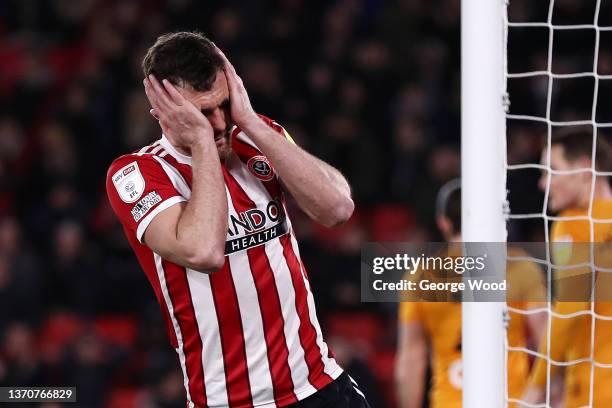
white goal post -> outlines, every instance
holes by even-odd
[[[505,43],[506,39],[504,19],[506,8],[504,0],[461,0],[461,129],[462,215],[462,233],[464,242],[506,242],[506,221],[504,211],[506,200],[506,170],[505,99],[506,91],[505,68]],[[505,406],[506,378],[504,341],[505,337],[504,318],[505,302],[476,302],[464,301],[462,307],[463,398],[463,406],[471,408],[500,408]]]

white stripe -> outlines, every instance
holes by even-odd
[[[300,340],[299,332],[300,320],[297,312],[295,300],[295,291],[293,286],[290,272],[283,254],[282,246],[277,238],[267,243],[265,248],[274,276],[278,290],[284,323],[284,331],[287,347],[289,352],[288,361],[294,386],[294,394],[313,393],[317,391],[309,382],[308,377],[309,372],[305,357],[305,353]]]
[[[166,284],[165,276],[162,264],[162,258],[157,254],[153,252],[155,264],[160,285],[163,297],[170,316],[177,340],[178,346],[176,350],[178,354],[181,367],[183,373],[184,385],[186,391],[186,395],[188,403],[188,408],[194,408],[194,403],[192,402],[189,387],[189,381],[186,370],[186,360],[183,348],[183,341],[182,334],[174,313],[172,302],[170,298]]]
[[[152,144],[145,146],[140,149],[136,155],[141,156],[150,148],[158,145],[160,141],[158,140]]]
[[[324,372],[334,379],[336,379],[343,371],[337,363],[334,358],[328,357],[329,352],[328,347],[323,338],[322,333],[316,313],[314,298],[310,288],[309,282],[306,277],[300,261],[300,270],[302,274],[302,278],[307,291],[307,300],[310,318],[312,324],[315,329],[317,335],[316,342],[321,352],[322,361],[324,365]],[[292,248],[298,260],[301,260],[297,243],[293,231],[290,232]]]
[[[358,387],[359,387],[356,381],[349,375],[348,376],[353,385],[353,387],[357,393],[363,397],[365,401],[365,396]]]
[[[185,155],[177,151],[175,148],[163,134],[160,140],[160,144],[169,152],[171,156],[175,158],[179,163],[191,165],[192,161],[190,156]]]
[[[202,354],[202,361],[208,406],[215,407],[228,407],[228,398],[225,377],[225,372],[221,340],[219,333],[219,328],[209,275],[187,268],[187,278],[199,331],[203,347]]]
[[[366,398],[364,394],[362,392],[358,387],[358,385],[356,381],[349,375],[348,376],[353,385],[354,390],[365,400],[366,400]]]
[[[158,161],[167,175],[170,179],[173,185],[178,192],[184,197],[188,200],[191,195],[191,190],[183,177],[177,169],[169,164],[167,161],[158,156],[154,156],[154,159]]]
[[[305,352],[301,345],[299,334],[299,328],[300,322],[295,303],[295,294],[290,273],[283,254],[283,248],[278,238],[265,243],[265,251],[271,266],[278,292],[284,323],[283,327],[288,354],[288,362],[294,387],[294,393],[299,395],[315,393],[316,389],[308,382],[308,368],[305,358]],[[247,168],[240,159],[233,156],[228,162],[231,173],[252,201],[256,203],[260,209],[265,209],[268,202],[272,200],[271,196],[261,182],[250,174]]]
[[[268,360],[264,329],[259,302],[259,298],[251,271],[247,251],[240,251],[230,255],[229,260],[232,276],[236,290],[243,330],[249,379],[253,401],[254,405],[271,402],[275,408],[272,376]],[[229,191],[226,186],[226,191],[230,215],[237,216]],[[268,299],[262,299],[263,303]]]
[[[142,219],[138,225],[136,233],[136,237],[140,243],[143,243],[142,238],[147,228],[154,218],[161,212],[177,203],[186,201],[186,199],[180,196],[174,196],[159,204],[159,205]]]
[[[149,145],[142,147],[136,154],[136,155],[141,156],[142,156],[147,149],[151,146]]]
[[[257,146],[250,138],[247,134],[242,131],[241,130],[236,136],[237,139],[249,145],[255,149],[260,152],[260,150]]]
[[[355,386],[353,386],[354,390],[365,400],[366,399],[364,394]]]

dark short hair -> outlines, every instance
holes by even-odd
[[[204,34],[197,32],[175,32],[160,36],[148,50],[143,60],[142,66],[145,77],[153,73],[159,80],[168,79],[172,84],[184,87],[190,87],[197,91],[205,91],[210,90],[216,78],[218,71],[223,69],[223,62],[216,50],[215,46]]]
[[[565,158],[570,161],[574,161],[585,158],[590,160],[592,158],[593,140],[592,130],[573,130],[555,135],[551,138],[551,147],[558,146],[562,147]],[[596,151],[595,158],[595,166],[598,171],[608,171],[612,170],[612,147],[603,134],[599,133],[597,138],[595,147]]]

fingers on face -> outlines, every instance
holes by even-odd
[[[160,96],[159,91],[155,87],[149,77],[144,80],[145,88],[145,92],[153,108],[159,113],[167,109],[165,104],[163,100]]]
[[[153,74],[148,77],[151,88],[155,94],[158,104],[160,109],[172,109],[173,105],[170,97],[164,87],[157,80]]]
[[[178,105],[181,106],[185,103],[185,98],[178,91],[175,86],[170,83],[171,82],[166,79],[165,78],[162,82],[164,88],[167,93],[173,102]]]
[[[144,86],[146,95],[152,107],[155,109],[157,108],[158,104],[156,95],[148,78],[145,78],[143,81]]]

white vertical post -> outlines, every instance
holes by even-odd
[[[461,4],[462,90],[462,142],[462,239],[467,242],[506,242],[504,206],[506,198],[506,162],[504,97],[505,91],[504,0],[463,0]],[[504,407],[505,383],[503,302],[464,302],[462,308],[463,408],[499,408]],[[506,269],[501,267],[500,274]]]

